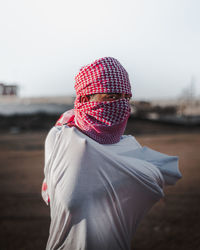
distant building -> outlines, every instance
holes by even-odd
[[[17,96],[18,86],[16,85],[6,85],[2,83],[0,83],[0,96]]]

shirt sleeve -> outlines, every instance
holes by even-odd
[[[179,170],[178,165],[178,157],[176,156],[170,156],[151,149],[147,147],[141,147],[141,148],[134,151],[134,157],[140,159],[144,160],[151,163],[152,164],[158,168],[161,173],[163,177],[165,186],[166,185],[174,185],[182,176]]]

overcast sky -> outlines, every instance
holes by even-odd
[[[74,77],[80,68],[98,58],[106,56],[112,56],[119,60],[128,71],[132,85],[133,94],[134,98],[175,98],[180,95],[181,91],[188,86],[193,79],[196,95],[200,96],[200,0],[194,0],[76,0],[0,0],[0,82],[9,83],[17,83],[20,87],[20,96],[49,96],[74,94]]]

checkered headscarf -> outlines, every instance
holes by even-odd
[[[82,67],[80,71],[75,78],[75,88],[77,96],[81,96],[94,94],[99,93],[118,93],[131,94],[131,88],[129,80],[128,74],[122,65],[115,59],[111,57],[107,57],[96,60],[94,63]]]
[[[80,98],[83,96],[102,93],[122,93],[131,95],[131,88],[128,76],[128,74],[121,64],[115,59],[111,57],[106,57],[97,60],[93,63],[82,68],[75,78],[75,88],[77,96],[75,102],[74,114],[69,116],[69,112],[66,112],[57,123],[57,125],[62,125],[65,121],[70,126],[76,126],[84,133],[101,144],[106,144],[117,143],[124,132],[130,112],[129,100],[125,99],[121,99],[113,101],[95,102],[92,101],[81,103]]]

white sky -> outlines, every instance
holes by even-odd
[[[132,83],[133,97],[138,98],[171,98],[179,96],[181,91],[190,84],[192,76],[195,80],[196,95],[200,96],[200,0],[85,0],[0,0],[0,81],[8,84],[15,83],[20,84],[20,96],[49,96],[74,94],[73,84],[75,75],[81,67],[100,57],[111,56],[119,60],[128,72]]]

